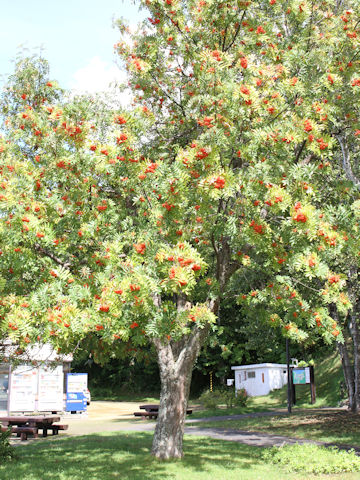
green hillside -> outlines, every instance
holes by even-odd
[[[310,404],[310,385],[296,385],[296,407],[306,408],[311,406],[316,407],[334,407],[339,406],[340,402],[345,399],[341,395],[341,385],[344,381],[341,363],[339,356],[335,353],[330,353],[321,359],[315,359],[314,374],[315,372],[316,399],[316,403],[313,405]],[[267,408],[271,407],[278,408],[287,406],[287,385],[279,390],[275,390],[266,396],[258,397],[254,397],[249,400],[249,405],[258,406],[262,405]]]

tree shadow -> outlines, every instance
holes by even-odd
[[[148,433],[134,432],[130,433],[122,432],[60,439],[51,439],[47,442],[35,443],[17,448],[20,459],[0,468],[0,477],[4,480],[13,480],[17,478],[30,478],[26,476],[31,472],[33,478],[44,480],[62,480],[69,477],[73,480],[119,478],[133,480],[152,480],[164,478],[171,478],[171,472],[175,473],[175,469],[183,470],[185,476],[191,478],[192,472],[205,472],[214,467],[224,467],[228,470],[243,469],[250,469],[261,461],[261,449],[256,449],[233,442],[225,442],[202,437],[190,438],[185,436],[184,443],[185,456],[182,460],[166,461],[159,461],[150,455],[152,435]]]

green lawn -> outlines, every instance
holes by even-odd
[[[233,442],[219,441],[206,438],[185,437],[185,458],[181,461],[158,462],[149,455],[152,435],[147,433],[121,432],[60,439],[50,438],[17,447],[20,460],[0,465],[0,480],[111,480],[115,479],[128,480],[207,480],[211,478],[225,480],[298,480],[322,479],[353,480],[359,479],[359,473],[313,476],[287,473],[280,467],[267,463],[263,458],[263,449],[243,445]]]
[[[90,391],[92,396],[92,401],[102,401],[125,402],[153,403],[159,403],[159,396],[155,396],[154,393],[135,393],[131,392],[127,393],[120,393],[106,389],[94,389]]]
[[[288,436],[298,438],[306,438],[329,442],[348,444],[354,446],[360,446],[360,415],[356,414],[352,414],[346,411],[336,412],[327,411],[318,413],[308,412],[296,412],[292,415],[268,417],[246,418],[238,420],[207,422],[204,417],[204,422],[196,423],[196,427],[217,427],[253,431],[260,431],[266,433]]]

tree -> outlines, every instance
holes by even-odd
[[[126,64],[134,98],[132,111],[111,111],[94,100],[84,98],[55,102],[49,100],[56,83],[48,80],[34,86],[31,68],[23,72],[28,81],[21,85],[13,78],[5,99],[17,108],[5,124],[9,132],[0,145],[2,171],[0,236],[3,249],[0,257],[2,276],[1,335],[8,336],[22,349],[32,341],[50,341],[63,352],[71,351],[85,336],[97,352],[132,351],[150,342],[156,348],[161,380],[160,409],[153,442],[153,455],[163,459],[183,456],[182,438],[193,365],[228,293],[235,292],[243,306],[268,303],[260,316],[281,327],[293,339],[306,339],[314,330],[327,340],[343,338],[339,327],[318,295],[308,297],[301,285],[303,277],[316,280],[318,288],[326,288],[333,304],[344,314],[350,303],[343,291],[345,280],[330,268],[325,255],[317,262],[319,251],[340,254],[345,233],[332,227],[331,218],[322,211],[323,172],[329,167],[339,146],[332,128],[353,102],[351,94],[359,90],[356,23],[360,13],[357,2],[348,1],[349,11],[329,0],[321,3],[275,0],[268,1],[143,1],[150,15],[138,33],[131,34],[120,20],[118,25],[124,38],[115,48]],[[345,128],[355,130],[357,119],[349,114]],[[347,94],[339,99],[337,89],[341,86]],[[313,311],[322,304],[321,319]],[[37,89],[45,92],[38,101]]]

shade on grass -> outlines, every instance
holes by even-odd
[[[358,414],[353,414],[346,411],[324,411],[322,412],[297,412],[291,415],[268,417],[244,418],[237,420],[207,422],[205,417],[203,422],[196,423],[196,427],[204,427],[232,429],[251,431],[259,431],[268,434],[272,434],[300,438],[304,438],[333,443],[339,443],[355,446],[360,446],[360,418]]]
[[[313,478],[308,476],[287,473],[280,467],[266,463],[262,456],[262,449],[243,445],[233,442],[226,442],[203,438],[185,437],[185,458],[181,461],[159,462],[150,456],[150,452],[152,435],[147,433],[122,432],[58,439],[49,438],[18,447],[17,448],[20,458],[17,462],[11,462],[0,466],[0,480],[111,480],[115,479],[128,480],[206,480],[210,478],[225,480],[303,480]],[[342,474],[341,480],[355,480],[357,474]],[[319,476],[315,478],[336,478],[340,480],[339,476]]]

